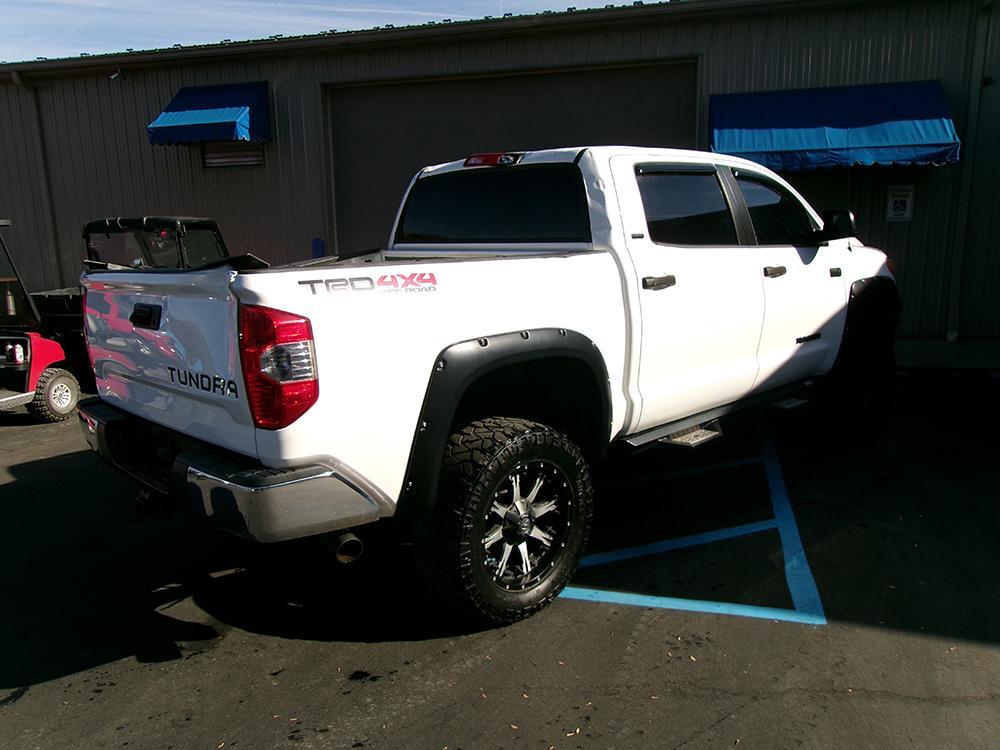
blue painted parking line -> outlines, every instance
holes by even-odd
[[[777,519],[772,519],[709,532],[701,533],[679,538],[602,553],[585,556],[581,561],[579,567],[583,568],[662,553],[691,547],[722,540],[734,538],[777,528]]]
[[[817,588],[806,558],[774,444],[769,437],[763,437],[760,457],[672,472],[665,476],[679,476],[715,471],[756,463],[762,464],[765,471],[774,517],[768,520],[586,556],[581,560],[580,567],[585,568],[659,554],[776,529],[779,533],[783,552],[786,583],[795,609],[775,608],[733,603],[660,596],[569,585],[560,595],[568,599],[706,613],[759,618],[825,626],[827,622]]]
[[[826,625],[825,617],[795,610],[722,602],[639,594],[630,592],[605,590],[573,586],[569,586],[562,591],[561,597],[574,600],[600,602],[630,606],[649,607],[692,612],[756,618],[816,625]]]
[[[768,436],[763,439],[762,456],[784,556],[786,582],[796,611],[809,613],[825,621],[825,615],[815,582],[807,561],[773,441]]]

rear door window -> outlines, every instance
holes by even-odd
[[[744,174],[736,170],[734,174],[744,197],[759,245],[789,245],[816,244],[813,233],[816,227],[811,218],[799,200],[781,185],[761,176]]]
[[[700,245],[717,246],[721,245],[730,246],[738,244],[734,221],[717,175],[714,171],[670,171],[669,167],[639,167],[637,179],[646,218],[650,239],[658,244],[696,246]]]
[[[422,178],[412,186],[395,238],[395,243],[590,243],[591,237],[588,204],[581,171],[573,163],[466,169]]]

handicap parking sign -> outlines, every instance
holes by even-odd
[[[912,217],[913,196],[914,186],[894,186],[889,188],[888,192],[887,215],[887,220],[897,222],[910,221]]]

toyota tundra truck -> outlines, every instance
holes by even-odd
[[[322,535],[350,544],[352,529],[391,518],[413,533],[418,565],[431,589],[453,606],[493,623],[508,623],[545,607],[571,578],[587,542],[594,502],[590,468],[617,442],[637,447],[656,440],[692,446],[719,433],[717,419],[745,406],[783,399],[807,385],[824,393],[840,421],[876,420],[890,394],[899,296],[884,254],[859,242],[849,211],[816,212],[787,182],[758,164],[720,154],[655,148],[603,146],[482,154],[420,170],[407,189],[384,249],[358,258],[313,260],[274,268],[236,258],[185,271],[90,271],[84,275],[86,335],[99,395],[78,407],[83,430],[92,448],[150,492],[211,520],[220,528],[262,543]]]

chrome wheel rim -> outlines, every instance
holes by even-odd
[[[73,396],[72,391],[68,385],[60,382],[54,385],[51,392],[51,400],[54,405],[61,410],[65,410],[71,405]]]
[[[496,487],[491,503],[484,516],[484,531],[481,542],[486,570],[493,584],[506,591],[522,591],[536,584],[543,575],[555,566],[561,552],[564,548],[570,526],[574,495],[572,485],[564,471],[551,461],[539,459],[518,464]]]

